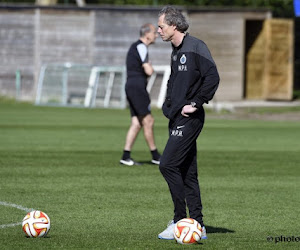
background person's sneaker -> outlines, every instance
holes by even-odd
[[[141,165],[141,163],[137,162],[136,162],[132,159],[130,158],[125,160],[121,159],[120,162],[121,164],[129,166],[137,165]]]
[[[160,158],[158,159],[154,159],[154,157],[151,161],[151,163],[156,164],[154,165],[159,165],[160,163]]]

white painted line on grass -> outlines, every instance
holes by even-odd
[[[27,208],[20,205],[15,204],[11,203],[3,202],[5,201],[0,201],[0,205],[5,206],[16,208],[20,210],[27,211],[25,212],[30,212],[34,210],[36,209],[31,208]],[[0,229],[4,228],[17,226],[22,224],[22,222],[15,222],[17,223],[6,224],[0,225]]]
[[[15,204],[11,203],[7,203],[7,202],[0,201],[0,205],[12,207],[16,208],[20,210],[22,210],[28,212],[34,211],[36,209],[31,208],[27,208],[20,205]]]
[[[16,223],[6,224],[0,225],[0,229],[3,229],[4,228],[17,226],[22,224],[22,222],[20,222]]]

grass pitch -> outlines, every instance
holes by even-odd
[[[142,166],[126,167],[119,164],[130,119],[128,110],[85,109],[38,107],[27,104],[0,102],[0,249],[186,249],[300,249],[299,215],[300,191],[300,126],[299,122],[207,119],[204,129],[198,140],[198,160],[199,176],[208,238],[199,245],[187,246],[178,245],[173,241],[157,240],[157,234],[163,230],[173,214],[173,206],[167,185],[160,173],[158,167],[150,164],[151,156],[141,133],[134,147],[132,155],[135,160],[143,162]],[[51,229],[47,237],[35,239],[25,237],[20,225],[8,226],[21,221],[27,212],[19,208],[32,208],[46,212],[51,220]],[[160,110],[154,110],[156,143],[161,152],[167,140],[167,121],[162,115]],[[4,202],[17,205],[20,207],[4,206]]]

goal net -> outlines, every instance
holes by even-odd
[[[77,64],[66,63],[62,64],[48,64],[41,67],[38,83],[35,103],[38,105],[76,106],[86,107],[90,108],[94,107],[113,108],[125,108],[127,104],[125,93],[126,71],[126,67],[106,67]],[[170,73],[170,66],[153,66],[155,71],[153,75],[149,79],[147,89],[151,97],[152,106],[161,107],[165,97],[167,83]]]

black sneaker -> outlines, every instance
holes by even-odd
[[[151,163],[156,164],[154,165],[159,165],[160,163],[160,158],[156,159],[153,158],[151,161]]]
[[[120,165],[121,164],[129,166],[138,165],[143,165],[141,163],[137,162],[136,163],[133,159],[129,158],[125,160],[121,159],[120,161]]]

